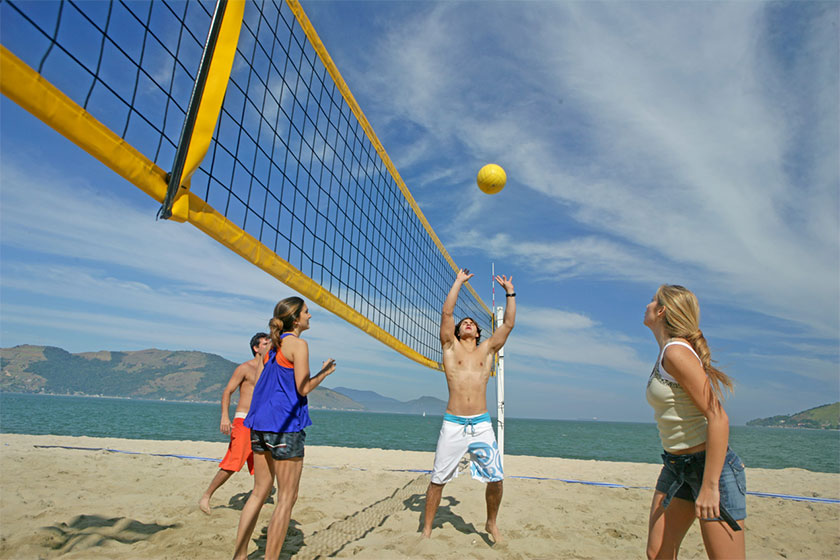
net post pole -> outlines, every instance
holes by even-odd
[[[495,263],[491,263],[491,277],[490,281],[491,285],[492,301],[492,308],[495,312],[496,305],[495,304],[495,281],[494,283],[495,275]],[[495,321],[493,327],[494,332],[495,330]]]
[[[228,0],[217,0],[216,4],[191,95],[174,160],[172,169],[167,178],[167,194],[157,214],[157,218],[168,219],[172,217],[172,208],[177,193],[180,188],[188,151],[196,121],[199,106],[205,87],[207,78],[226,9]]]
[[[497,436],[499,452],[502,462],[504,458],[504,346],[498,350],[498,361],[496,374],[497,402]],[[504,309],[502,306],[494,307],[495,315],[494,320],[496,329],[502,325],[504,317]]]

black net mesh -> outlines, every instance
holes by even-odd
[[[373,323],[425,357],[440,362],[439,324],[441,306],[455,273],[409,203],[285,2],[248,2],[230,82],[209,152],[191,181],[191,190],[230,220]],[[206,2],[62,2],[3,2],[1,9],[3,43],[57,87],[164,169],[171,167],[215,4]],[[491,320],[483,305],[467,290],[462,290],[455,318],[473,316],[489,336]],[[28,47],[15,48],[18,41],[30,41]]]
[[[7,1],[0,2],[0,35],[3,45],[106,126],[164,169],[169,169],[173,160],[214,8],[215,2],[157,0],[153,2],[57,1]]]

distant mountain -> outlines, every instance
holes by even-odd
[[[791,415],[779,415],[767,418],[755,419],[747,422],[747,426],[763,426],[797,428],[832,429],[836,429],[840,428],[840,402],[824,405],[810,409]]]
[[[354,401],[362,404],[368,410],[372,412],[385,412],[411,414],[418,414],[443,415],[446,409],[446,402],[434,397],[425,396],[406,402],[383,396],[373,391],[365,390],[359,390],[343,387],[337,387],[332,390],[346,396]]]
[[[373,391],[367,390],[359,390],[343,387],[338,387],[331,390],[346,396],[355,401],[364,405],[371,411],[374,407],[390,410],[375,410],[378,411],[396,411],[403,403],[395,399],[383,396]]]
[[[445,413],[447,404],[446,402],[431,396],[422,396],[422,397],[403,403],[404,409],[411,412],[409,413],[421,414],[425,413],[439,416],[443,416]]]
[[[308,404],[311,409],[322,409],[352,411],[365,411],[366,407],[346,396],[324,387],[319,386],[308,394]]]
[[[222,392],[237,364],[214,354],[195,351],[172,351],[152,349],[137,351],[116,352],[106,351],[72,354],[58,347],[24,345],[11,348],[0,348],[0,391],[34,393],[97,395],[136,398],[219,402]],[[310,407],[346,410],[365,410],[364,406],[348,397],[325,388],[319,387],[309,395]]]

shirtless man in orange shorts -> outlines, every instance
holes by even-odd
[[[271,341],[268,334],[260,332],[253,336],[250,343],[254,358],[241,364],[236,368],[222,394],[220,431],[230,436],[229,448],[221,463],[218,471],[199,502],[199,507],[205,514],[210,514],[210,500],[214,492],[247,462],[249,471],[253,476],[253,454],[251,449],[250,430],[242,424],[249,410],[253,392],[258,376],[257,367],[270,347]],[[241,392],[232,425],[230,420],[229,409],[231,397],[237,389]]]

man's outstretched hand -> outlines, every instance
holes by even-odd
[[[510,294],[515,292],[514,286],[512,280],[513,282],[513,277],[508,278],[507,276],[503,275],[498,275],[494,278],[506,292],[506,293]]]
[[[460,269],[457,274],[456,278],[456,282],[464,283],[474,276],[474,274],[470,273],[468,269]]]

